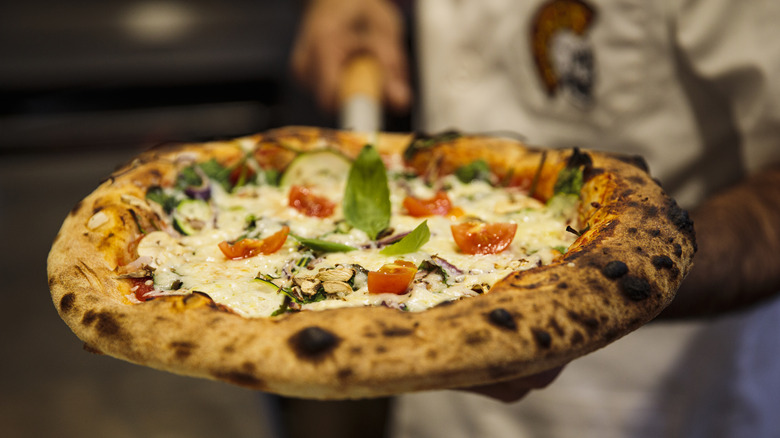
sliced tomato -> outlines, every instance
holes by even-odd
[[[436,215],[443,216],[448,214],[453,207],[447,193],[443,191],[438,191],[432,198],[424,199],[408,196],[404,199],[403,204],[410,216],[417,217],[432,216]]]
[[[378,271],[369,271],[367,280],[369,293],[376,294],[389,293],[399,295],[407,293],[409,286],[417,272],[417,268],[415,264],[407,261],[397,260],[392,263],[383,265]]]
[[[332,215],[335,208],[335,204],[325,197],[314,194],[311,190],[306,187],[293,185],[290,190],[288,197],[289,206],[294,208],[306,216],[323,218]]]
[[[452,225],[451,228],[454,240],[462,252],[469,254],[494,254],[502,251],[507,248],[514,238],[517,228],[517,224],[511,223],[494,223],[467,222],[459,224]]]
[[[235,260],[248,258],[260,254],[269,255],[279,250],[285,242],[289,233],[289,226],[284,226],[281,230],[263,239],[253,239],[245,238],[233,243],[225,241],[221,242],[218,246],[222,252],[227,258]]]

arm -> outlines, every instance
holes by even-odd
[[[780,166],[775,165],[760,172],[731,188],[708,199],[692,212],[698,247],[692,271],[682,284],[677,297],[661,317],[688,317],[709,315],[742,308],[751,305],[780,292]]]
[[[383,75],[383,98],[386,104],[397,111],[407,111],[411,100],[406,53],[403,44],[403,24],[397,6],[386,0],[311,0],[302,20],[291,58],[291,68],[296,78],[314,93],[319,105],[327,111],[335,111],[338,106],[339,81],[344,67],[349,58],[357,54],[368,53],[374,55],[380,64]]]

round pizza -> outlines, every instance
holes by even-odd
[[[91,351],[171,372],[225,381],[245,387],[291,396],[324,399],[374,397],[413,391],[482,385],[549,370],[602,347],[653,319],[668,305],[691,266],[696,244],[691,220],[649,175],[643,159],[589,151],[532,148],[515,139],[448,132],[433,136],[382,133],[368,134],[304,127],[289,127],[227,141],[161,146],[145,152],[115,172],[71,211],[52,245],[47,265],[52,299],[62,318]]]

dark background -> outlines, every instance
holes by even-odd
[[[214,382],[177,376],[85,352],[82,344],[58,317],[47,290],[46,257],[51,243],[68,211],[117,166],[151,145],[171,141],[197,141],[238,136],[290,124],[334,126],[334,118],[317,112],[308,95],[289,81],[288,56],[302,6],[293,1],[233,0],[99,0],[31,0],[0,2],[0,230],[2,234],[0,324],[2,355],[0,362],[0,435],[7,437],[278,437],[286,418],[293,424],[310,423],[328,437],[329,409],[364,409],[367,404],[301,404]],[[391,128],[407,129],[407,119],[388,119]]]

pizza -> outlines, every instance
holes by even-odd
[[[219,380],[245,387],[290,396],[323,399],[375,397],[414,391],[475,386],[533,374],[557,367],[610,343],[653,319],[668,305],[690,268],[696,248],[692,220],[649,174],[643,159],[575,149],[533,148],[516,139],[450,132],[434,135],[383,133],[368,134],[307,127],[287,127],[236,139],[195,144],[167,144],[147,151],[117,170],[71,210],[54,241],[48,259],[49,287],[58,312],[89,351],[180,374]]]

